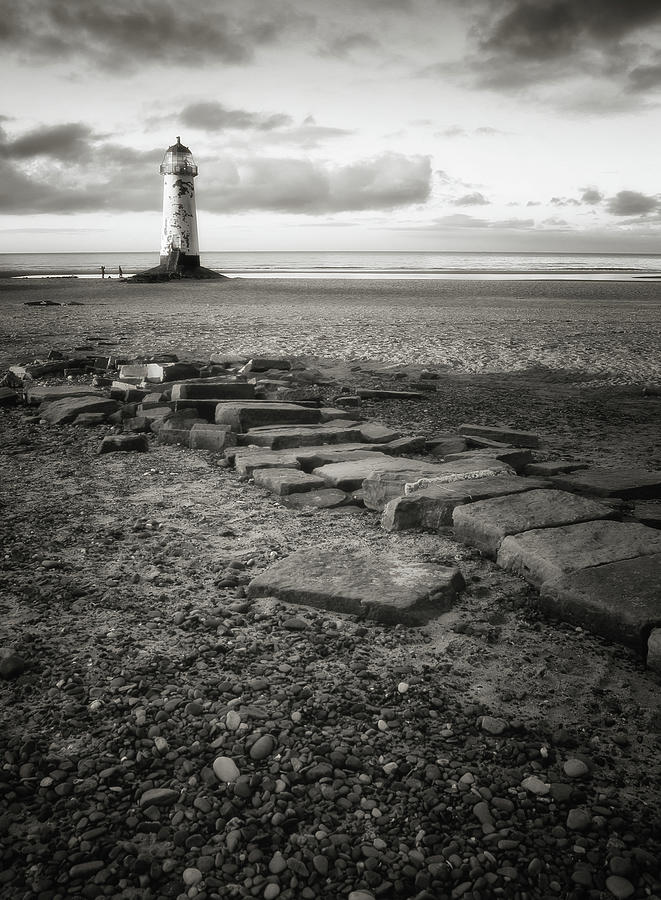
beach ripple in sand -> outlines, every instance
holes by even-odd
[[[391,283],[315,281],[246,281],[217,284],[136,285],[73,283],[63,286],[33,286],[31,292],[2,290],[2,311],[10,299],[12,316],[4,317],[8,331],[0,335],[0,352],[19,343],[29,353],[80,343],[91,330],[119,340],[116,350],[129,355],[152,350],[172,349],[201,356],[224,353],[273,355],[286,354],[386,361],[394,365],[416,363],[467,373],[494,373],[543,368],[573,372],[577,381],[598,379],[615,384],[661,381],[661,287],[654,284],[538,283],[434,282]],[[57,294],[84,301],[85,307],[24,307],[24,301]]]

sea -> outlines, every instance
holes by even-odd
[[[501,280],[661,280],[661,254],[537,253],[441,252],[393,252],[387,251],[265,252],[208,252],[201,255],[202,265],[234,278],[269,279],[388,279]],[[125,277],[158,265],[158,255],[153,253],[84,252],[80,253],[0,253],[0,276],[21,278],[54,277],[101,278],[101,267],[105,267],[105,277],[118,278],[120,266]]]

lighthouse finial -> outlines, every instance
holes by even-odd
[[[177,143],[180,143],[180,136],[177,136]]]

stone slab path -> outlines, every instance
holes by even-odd
[[[206,451],[289,506],[300,510],[335,509],[358,505],[381,514],[381,526],[390,533],[411,530],[452,533],[454,537],[541,590],[540,605],[548,611],[645,652],[657,644],[661,605],[657,592],[661,539],[653,509],[644,521],[619,521],[633,499],[649,502],[661,496],[661,474],[644,470],[586,467],[578,461],[545,459],[539,435],[497,424],[464,423],[453,433],[407,436],[383,423],[364,419],[360,412],[361,398],[407,402],[422,399],[425,392],[365,390],[324,401],[318,374],[284,360],[253,360],[209,365],[204,370],[174,362],[125,366],[111,385],[112,400],[99,389],[91,395],[86,387],[24,385],[29,402],[42,402],[39,414],[44,422],[84,424],[113,423],[121,433],[104,442],[103,452],[145,451],[150,431],[161,442]],[[376,558],[362,552],[340,554],[321,548],[281,559],[251,583],[250,592],[333,609],[345,609],[386,622],[421,623],[443,610],[463,585],[457,570],[401,562],[396,555]]]
[[[450,608],[465,583],[458,568],[412,562],[398,558],[395,554],[381,555],[359,550],[320,549],[297,552],[274,564],[249,583],[248,597],[272,596],[281,600],[355,614],[384,623],[421,625]]]

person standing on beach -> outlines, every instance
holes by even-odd
[[[101,272],[101,278],[104,279],[105,277],[105,266],[102,265],[100,268]]]
[[[122,267],[120,266],[122,265],[118,266],[118,272],[119,278],[122,278],[123,276]]]

